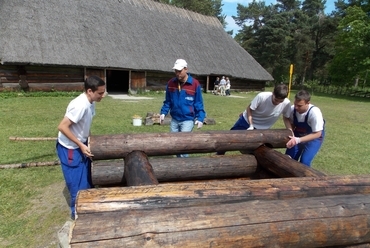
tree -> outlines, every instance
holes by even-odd
[[[235,36],[236,41],[248,51],[262,66],[270,72],[276,81],[285,81],[288,76],[289,68],[290,64],[294,64],[294,72],[297,83],[304,83],[306,79],[311,80],[327,76],[327,63],[333,58],[333,52],[332,50],[336,24],[334,17],[324,15],[325,0],[306,0],[302,2],[295,0],[277,0],[276,5],[265,6],[265,2],[257,2],[254,0],[247,6],[238,5],[237,9],[238,17],[233,17],[237,24],[242,27],[241,32]]]
[[[351,85],[354,79],[358,80],[360,77],[364,77],[367,73],[370,63],[370,45],[368,41],[370,40],[370,18],[361,8],[357,6],[349,7],[345,10],[345,17],[340,22],[338,28],[338,35],[336,39],[336,54],[330,66],[330,72],[333,84],[342,85]]]

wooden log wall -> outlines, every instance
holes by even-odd
[[[244,130],[224,131],[208,131],[185,133],[149,133],[127,134],[99,135],[91,136],[90,141],[91,150],[94,155],[94,160],[118,159],[123,158],[129,153],[135,150],[143,151],[149,156],[156,156],[171,155],[187,153],[203,153],[221,151],[250,150],[252,151],[264,144],[269,144],[270,147],[277,148],[284,148],[291,132],[286,129],[258,130],[248,131]]]
[[[79,192],[76,205],[77,219],[71,233],[70,247],[246,247],[309,247],[352,246],[370,242],[370,176],[330,176],[315,178],[293,178],[260,180],[256,181],[242,180],[213,181],[201,183],[171,183],[154,186],[145,186],[121,188],[90,189]]]
[[[83,90],[84,84],[84,68],[48,66],[36,66],[32,65],[22,66],[8,66],[0,65],[0,80],[2,88],[1,90],[17,90],[22,89],[32,91],[49,91],[53,90],[64,91],[70,91],[74,90],[79,91]]]
[[[179,181],[221,179],[227,178],[250,177],[255,176],[257,167],[257,161],[254,155],[250,154],[244,155],[216,156],[205,157],[173,158],[149,158],[149,162],[153,168],[155,176],[159,182],[170,182]],[[124,159],[120,160],[106,160],[94,161],[92,164],[92,173],[91,171],[93,185],[104,186],[118,185],[125,186],[126,182],[124,174]]]
[[[285,146],[290,130],[204,132],[187,133],[181,138],[170,133],[99,136],[91,137],[90,146],[97,159],[119,156],[124,159],[117,161],[98,161],[93,163],[92,174],[96,169],[118,167],[116,181],[122,183],[124,179],[128,187],[99,188],[79,191],[76,202],[76,220],[70,232],[70,247],[347,247],[361,247],[370,243],[370,176],[327,176],[323,173],[306,166],[271,148]],[[233,160],[232,156],[244,159],[235,165],[246,168],[246,157],[252,163],[255,173],[262,170],[269,174],[284,178],[274,179],[252,180],[240,177],[232,180],[211,180],[185,183],[179,181],[192,176],[183,175],[194,171],[195,178],[211,179],[223,169],[227,172],[233,170],[225,160]],[[149,158],[147,154],[154,156],[190,152],[198,151],[251,150],[253,154],[234,156],[225,155],[208,157],[174,158]],[[176,183],[159,183],[158,174],[165,178],[172,178]],[[105,170],[101,174],[105,177],[113,177]],[[112,149],[116,149],[112,154],[106,156]],[[210,172],[211,167],[219,172]]]

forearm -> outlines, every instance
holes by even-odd
[[[249,104],[246,110],[247,110],[247,116],[248,122],[250,126],[253,126],[252,110],[250,107],[250,106]]]
[[[302,137],[300,137],[300,142],[306,142],[319,138],[321,135],[322,131],[317,131],[319,132],[314,132]]]
[[[288,118],[284,116],[283,117],[283,121],[285,125],[286,129],[288,129],[292,131],[293,131],[293,128],[289,118]]]

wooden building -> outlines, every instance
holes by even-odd
[[[187,60],[190,74],[199,79],[206,91],[212,89],[216,76],[229,76],[232,83],[232,89],[249,90],[263,90],[266,82],[273,80],[272,76],[224,30],[222,25],[217,18],[203,15],[150,0],[108,0],[104,1],[94,0],[85,1],[75,0],[27,0],[14,0],[10,1],[0,0],[0,91],[18,89],[31,90],[82,90],[84,78],[92,74],[99,75],[107,82],[107,92],[121,92],[151,90],[164,90],[167,82],[174,75],[172,69],[175,59],[182,58]]]

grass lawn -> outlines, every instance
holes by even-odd
[[[57,241],[56,233],[69,218],[69,210],[65,198],[68,193],[65,188],[62,174],[59,166],[50,166],[19,169],[0,169],[0,247],[56,247]],[[55,149],[55,141],[11,141],[8,137],[57,137],[57,127],[64,114],[67,104],[76,96],[71,94],[43,94],[30,97],[23,94],[0,93],[0,110],[1,114],[0,123],[0,165],[52,161],[57,160]],[[326,121],[326,138],[322,148],[313,162],[312,167],[331,175],[370,174],[370,154],[367,142],[370,132],[369,128],[370,118],[368,111],[370,104],[370,99],[366,98],[338,96],[315,93],[312,97],[312,103],[320,108]],[[157,125],[149,126],[132,126],[132,116],[136,114],[145,117],[148,111],[158,113],[164,98],[164,93],[151,93],[144,96],[154,98],[149,100],[118,100],[107,97],[97,104],[97,113],[92,126],[92,135],[107,134],[151,132],[168,132],[170,127]],[[233,93],[231,97],[224,97],[207,94],[203,95],[207,116],[216,120],[216,125],[204,125],[202,130],[229,130],[240,114],[258,92],[253,93]],[[276,123],[273,128],[284,128],[282,120]],[[291,101],[295,94],[294,90],[290,97]],[[279,150],[284,153],[284,148]]]

